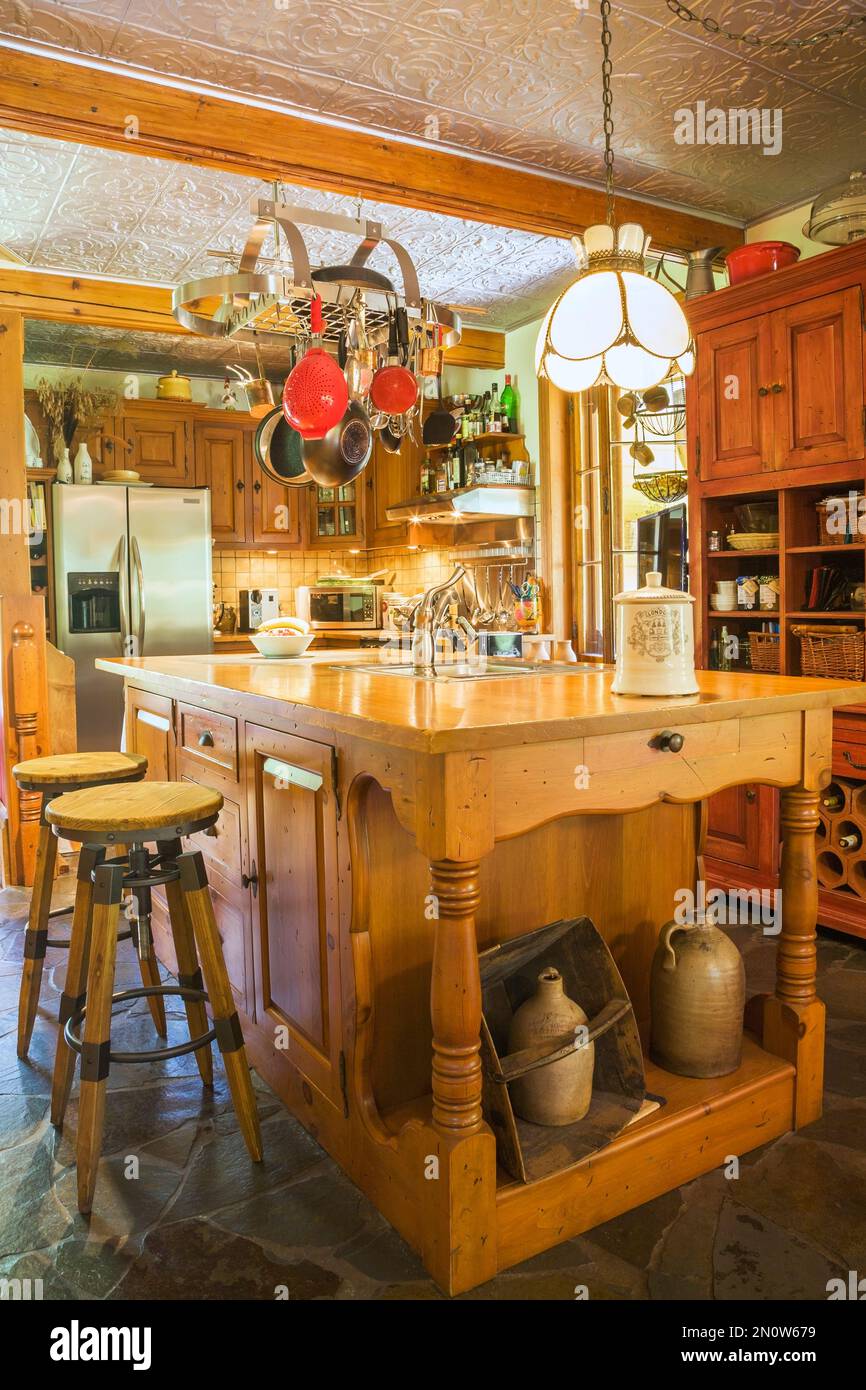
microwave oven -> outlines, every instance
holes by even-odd
[[[313,631],[364,631],[381,629],[382,623],[382,610],[381,587],[373,585],[323,585],[298,586],[296,590],[296,611],[298,616],[309,622]]]

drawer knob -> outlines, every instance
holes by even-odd
[[[684,736],[676,731],[666,730],[660,733],[655,741],[655,746],[662,751],[670,751],[676,753],[680,751],[684,745]]]
[[[214,740],[213,735],[209,730],[205,730],[200,735],[198,739],[198,745],[203,748],[206,747],[214,747]]]

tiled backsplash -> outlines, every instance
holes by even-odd
[[[288,551],[274,555],[259,551],[213,550],[213,574],[216,600],[237,607],[239,589],[275,587],[279,590],[281,613],[289,615],[295,612],[295,587],[301,584],[313,584],[323,575],[330,573],[345,573],[349,575],[365,575],[373,571],[386,570],[395,572],[393,589],[405,594],[414,594],[447,577],[453,567],[450,552],[438,550],[408,551],[404,549],[353,555],[345,551]]]

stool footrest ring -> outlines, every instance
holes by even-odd
[[[207,1033],[170,1047],[143,1050],[135,1052],[122,1052],[110,1050],[105,1055],[109,1062],[126,1063],[139,1063],[169,1060],[186,1054],[208,1045],[216,1039],[216,1030],[212,1027]],[[112,1006],[123,1003],[132,999],[145,998],[157,995],[177,997],[207,1003],[209,996],[202,990],[170,985],[144,986],[115,993],[112,997]],[[64,1027],[64,1038],[68,1046],[77,1053],[83,1055],[84,1043],[77,1032],[86,1015],[86,1005],[69,1016]],[[98,1048],[106,1045],[97,1043]]]

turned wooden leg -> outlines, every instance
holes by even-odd
[[[105,851],[101,847],[82,845],[79,856],[76,893],[64,990],[61,996],[59,1016],[59,1033],[56,1046],[51,1097],[51,1123],[58,1127],[62,1126],[75,1069],[76,1053],[66,1045],[63,1030],[68,1019],[84,1005],[91,937],[93,890],[92,874],[105,857]]]
[[[134,920],[130,922],[133,946],[138,962],[142,985],[146,987],[158,986],[162,985],[157,959],[151,948],[151,954],[145,958],[140,955],[138,945],[138,924]],[[167,1038],[167,1023],[163,995],[151,995],[146,998],[156,1032],[163,1038]]]
[[[27,929],[24,942],[24,959],[19,998],[17,1055],[24,1059],[27,1055],[37,1012],[48,934],[48,925],[57,848],[57,839],[51,827],[43,820],[40,826],[33,888]]]
[[[431,1014],[433,1030],[432,1080],[434,1128],[446,1134],[473,1134],[482,1126],[482,1078],[480,1057],[481,989],[474,916],[479,903],[479,861],[458,862],[442,860],[430,862],[432,891],[438,901],[438,919],[435,926],[431,989]]]
[[[780,880],[782,929],[778,940],[776,985],[774,994],[765,1001],[763,1043],[766,1050],[790,1060],[797,1068],[794,1124],[796,1128],[820,1117],[822,1106],[825,1009],[816,992],[817,957],[816,928],[818,900],[815,833],[818,826],[819,792],[799,787],[782,791],[781,802],[782,855]]]
[[[165,888],[171,928],[178,965],[178,982],[182,987],[204,991],[203,979],[196,951],[193,929],[187,913],[184,895],[178,879],[168,883]],[[184,1004],[191,1038],[207,1033],[210,1027],[204,1002],[185,999]],[[210,1045],[200,1048],[194,1053],[203,1083],[209,1087],[213,1086],[213,1060]],[[182,852],[181,842],[177,841],[165,848],[169,858],[177,858]]]
[[[240,1024],[228,979],[202,855],[196,851],[177,856],[181,888],[193,930],[213,1016],[217,1042],[221,1052],[240,1129],[253,1161],[262,1161],[262,1147],[257,1107]]]
[[[87,982],[86,1018],[82,1052],[77,1143],[77,1181],[79,1210],[86,1215],[91,1210],[101,1150],[105,1100],[105,1085],[109,1070],[109,1061],[112,995],[114,982],[118,923],[123,883],[123,868],[108,861],[98,866],[95,876],[91,948]]]

